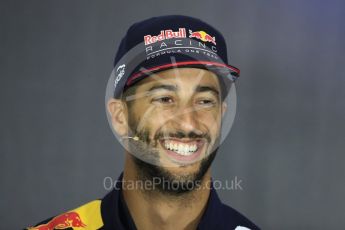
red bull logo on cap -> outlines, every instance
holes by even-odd
[[[145,45],[149,45],[158,42],[168,39],[177,38],[185,38],[186,36],[186,29],[184,28],[179,28],[179,30],[178,31],[174,31],[170,29],[168,30],[161,30],[160,34],[154,36],[150,35],[145,35],[144,37],[144,41]]]
[[[29,230],[46,230],[63,229],[76,227],[81,228],[85,228],[86,226],[82,221],[78,213],[76,212],[68,212],[61,215],[54,217],[52,220],[45,224],[40,225],[35,227],[29,228]]]
[[[214,44],[215,45],[216,45],[216,41],[215,37],[213,37],[204,31],[200,30],[202,31],[195,31],[189,30],[189,38],[196,38],[204,42],[210,42]]]

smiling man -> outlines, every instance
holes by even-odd
[[[125,149],[125,160],[124,169],[113,190],[102,199],[93,201],[73,210],[45,221],[30,229],[140,229],[144,230],[159,229],[260,229],[243,215],[220,201],[213,186],[210,167],[220,145],[230,128],[226,123],[228,113],[232,110],[230,92],[234,81],[239,75],[239,70],[227,64],[227,52],[224,38],[218,31],[201,20],[185,16],[172,15],[152,18],[132,25],[121,42],[115,58],[114,69],[107,88],[106,105],[108,118],[115,135]]]

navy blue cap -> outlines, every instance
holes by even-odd
[[[134,24],[130,27],[121,42],[115,57],[114,64],[114,97],[118,98],[124,90],[144,78],[156,72],[172,68],[181,67],[192,67],[206,69],[215,72],[219,77],[221,85],[227,91],[230,84],[239,76],[240,70],[237,68],[228,64],[227,50],[225,40],[221,33],[213,27],[206,23],[198,19],[187,16],[177,15],[170,15],[168,16],[154,17]]]

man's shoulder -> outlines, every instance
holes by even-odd
[[[221,218],[224,226],[228,226],[229,222],[234,223],[236,225],[234,229],[239,230],[244,230],[248,229],[253,230],[257,230],[261,229],[257,226],[245,216],[241,213],[233,208],[223,203],[222,202],[221,208],[222,218]]]
[[[103,225],[101,213],[101,200],[94,200],[83,205],[79,207],[56,216],[50,218],[35,225],[36,226],[25,228],[28,230],[35,230],[56,229],[67,229],[71,228],[72,229],[75,227],[79,228],[92,229],[100,229]]]

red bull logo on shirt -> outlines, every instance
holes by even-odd
[[[54,217],[52,220],[45,224],[39,225],[35,227],[29,228],[29,230],[46,230],[63,229],[76,227],[81,228],[85,228],[86,226],[82,221],[78,213],[76,212],[68,212],[61,215]]]
[[[189,30],[189,38],[196,38],[204,42],[210,42],[215,45],[216,45],[216,41],[215,37],[213,37],[204,31],[195,31]]]

